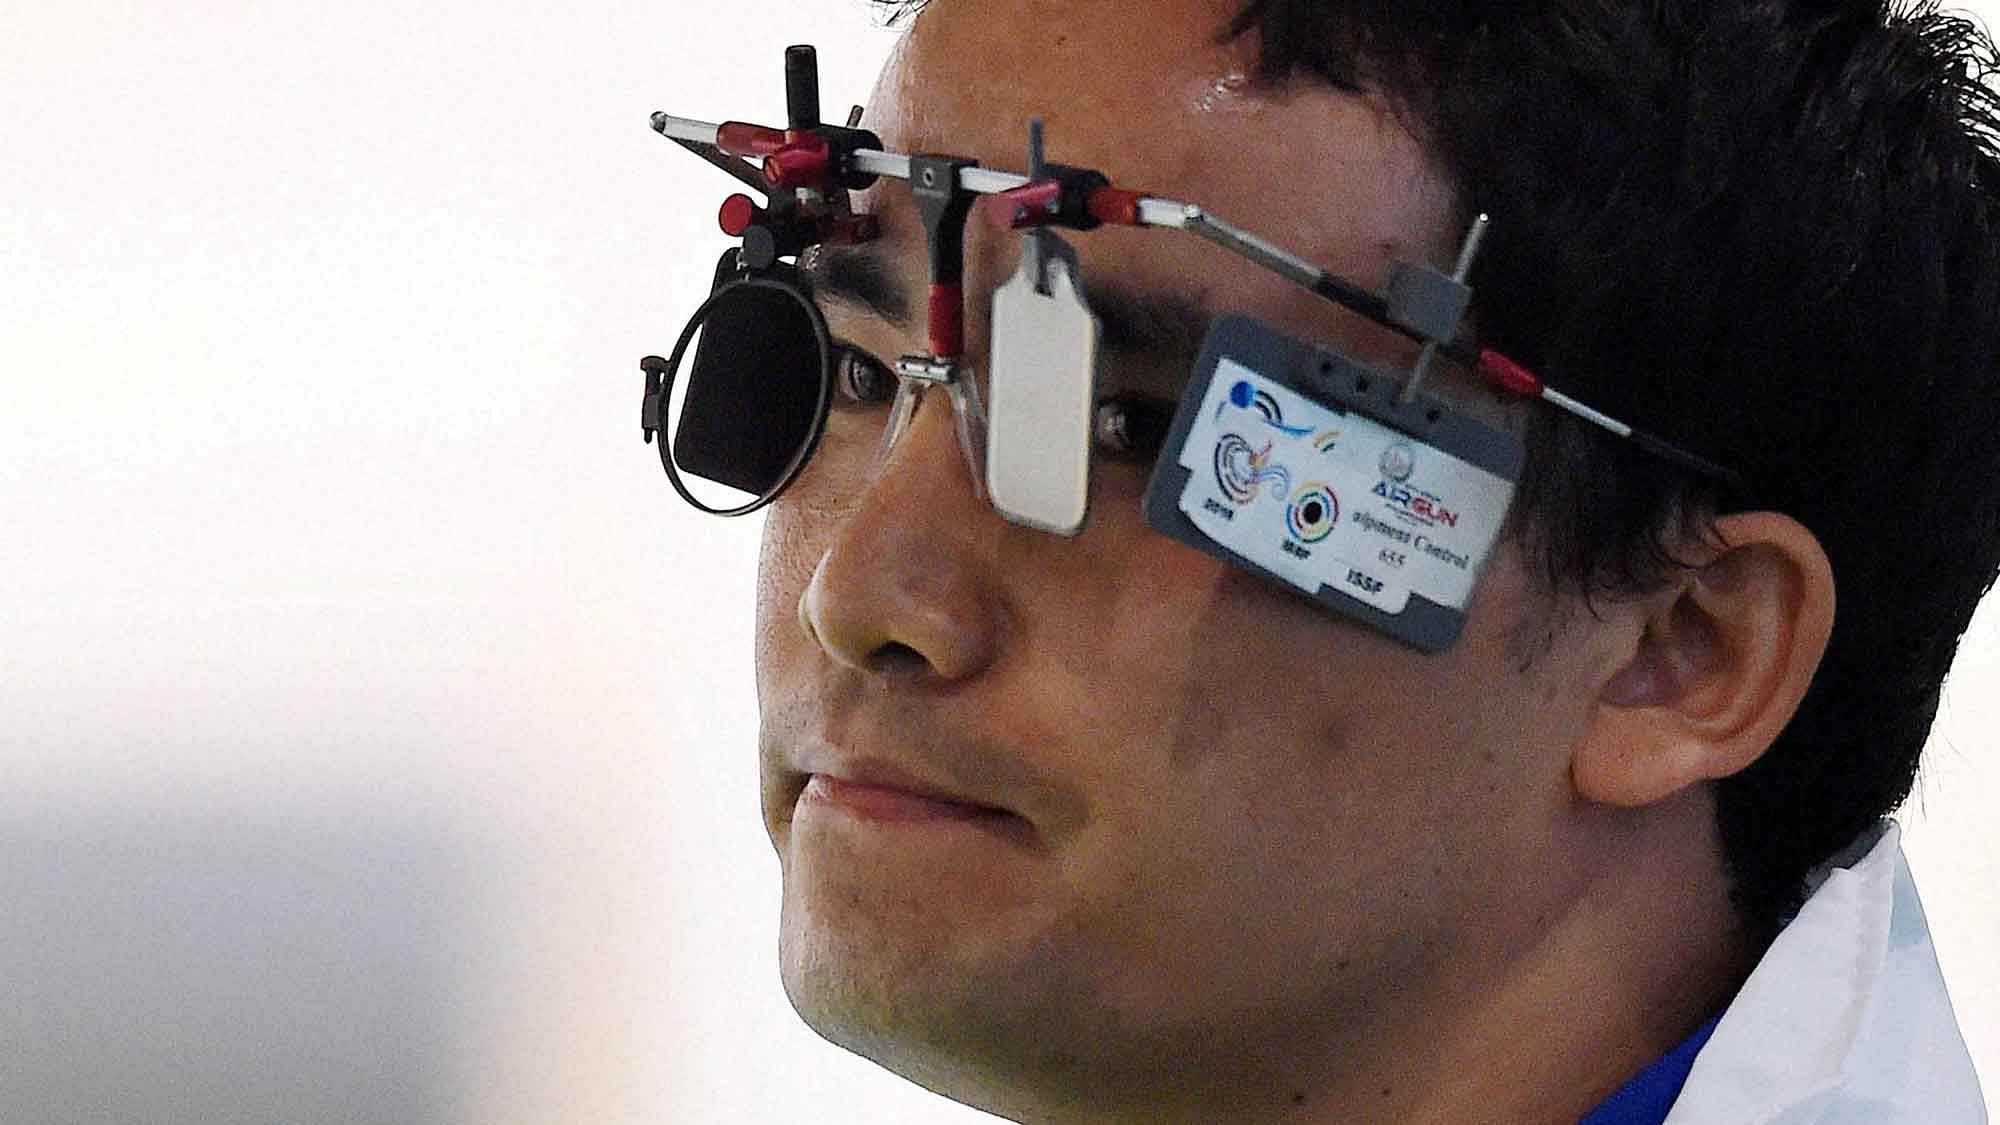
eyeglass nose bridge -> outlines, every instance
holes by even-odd
[[[987,419],[978,390],[974,368],[956,359],[914,355],[897,360],[898,391],[875,458],[871,478],[886,470],[894,448],[908,430],[924,397],[934,390],[945,392],[954,416],[954,429],[963,457],[969,485],[975,498],[984,503],[989,500],[985,487]]]

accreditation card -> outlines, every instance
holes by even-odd
[[[1280,583],[1417,647],[1434,652],[1452,645],[1511,504],[1524,454],[1517,438],[1420,394],[1407,405],[1395,401],[1402,385],[1398,376],[1286,335],[1255,319],[1229,316],[1212,325],[1145,497],[1149,523],[1167,535]]]

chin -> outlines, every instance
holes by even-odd
[[[1127,1113],[1185,1079],[1192,1044],[1180,1013],[1168,1017],[1165,1035],[1143,1030],[1150,1020],[1123,1008],[1087,958],[1046,931],[1005,944],[989,930],[930,928],[919,936],[879,926],[839,926],[795,901],[788,891],[780,938],[781,976],[788,999],[804,1023],[823,1038],[939,1095],[994,1113],[1022,1120]]]
[[[1046,1085],[1034,1077],[1053,1069],[1033,1056],[1052,1052],[1075,1062],[1060,1046],[1059,1025],[1043,1018],[1008,1018],[1004,1013],[1019,1013],[1021,1006],[997,995],[973,996],[966,980],[938,966],[915,973],[896,972],[879,964],[862,964],[814,942],[797,943],[788,936],[783,953],[783,981],[787,997],[804,1023],[822,1038],[940,1096],[993,1113],[1024,1121],[1039,1115],[1040,1098],[1027,1098],[1028,1090]]]
[[[971,997],[968,980],[941,955],[914,964],[907,950],[897,952],[878,945],[861,946],[825,932],[799,933],[788,923],[780,945],[781,976],[787,998],[803,1022],[823,1039],[946,1095],[963,1098],[963,1080],[949,1078],[961,1070],[971,1026],[994,1009],[994,997]]]

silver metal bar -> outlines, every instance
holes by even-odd
[[[1490,225],[1490,216],[1481,212],[1475,219],[1462,246],[1454,271],[1453,279],[1462,283],[1468,278],[1486,232]]]
[[[1324,272],[1309,262],[1245,230],[1223,222],[1194,205],[1186,205],[1183,209],[1183,224],[1184,228],[1307,287],[1316,286],[1325,276]]]
[[[1027,185],[1031,181],[1025,176],[983,168],[973,167],[960,170],[960,185],[967,190],[979,194],[996,194]]]
[[[716,144],[719,125],[678,117],[662,112],[655,112],[651,118],[652,128],[667,137],[711,145]]]
[[[905,180],[910,179],[910,157],[874,150],[861,149],[854,152],[851,157],[855,170],[867,174]]]
[[[851,158],[855,170],[868,174],[907,181],[911,174],[910,156],[861,148],[853,153]],[[1027,177],[983,168],[974,167],[962,169],[959,174],[960,187],[977,194],[996,194],[1023,186],[1030,182]]]
[[[1555,406],[1604,429],[1621,438],[1630,438],[1632,431],[1630,427],[1555,390],[1544,387],[1539,397]]]
[[[1137,207],[1138,220],[1140,225],[1172,229],[1186,229],[1189,205],[1178,201],[1163,198],[1145,197],[1140,200]]]

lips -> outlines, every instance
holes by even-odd
[[[916,816],[945,816],[961,818],[1011,813],[960,789],[928,779],[894,763],[875,759],[832,760],[805,764],[806,790],[801,796],[822,799],[864,810],[875,809],[894,819],[904,819],[898,812]]]
[[[1034,849],[1048,848],[1078,833],[1091,818],[1088,796],[1068,779],[1036,767],[1031,756],[1016,746],[981,734],[973,722],[955,723],[935,711],[880,705],[859,714],[853,704],[809,694],[767,703],[760,727],[763,810],[767,830],[781,849],[788,847],[794,821],[803,817],[829,825],[881,827],[900,824],[973,827]]]
[[[892,823],[911,823],[929,821],[966,821],[1012,816],[1003,810],[958,799],[934,792],[921,791],[896,785],[846,779],[827,774],[811,775],[799,800],[823,802],[865,820]]]

